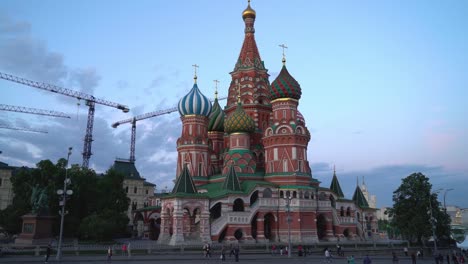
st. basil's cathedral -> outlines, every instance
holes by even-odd
[[[160,198],[160,209],[150,217],[157,218],[159,234],[157,238],[160,243],[173,245],[233,241],[244,243],[283,242],[288,241],[288,229],[293,243],[309,243],[323,241],[363,240],[377,237],[377,223],[376,210],[370,206],[358,185],[351,199],[345,198],[335,171],[329,188],[321,186],[319,181],[313,178],[307,154],[307,149],[311,136],[303,116],[298,110],[302,92],[300,85],[288,71],[284,54],[282,69],[273,82],[269,83],[269,75],[256,44],[254,23],[257,14],[251,7],[250,2],[242,14],[245,36],[239,56],[231,73],[232,79],[229,87],[226,107],[222,108],[217,97],[212,103],[198,87],[196,73],[193,88],[179,101],[178,108],[182,123],[182,130],[177,142],[177,175],[172,192]],[[140,215],[135,218],[148,220],[149,212],[144,209],[135,211]]]

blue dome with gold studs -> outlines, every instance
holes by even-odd
[[[179,102],[178,106],[178,110],[181,116],[190,115],[196,115],[209,116],[211,112],[212,108],[211,102],[207,97],[202,94],[197,85],[197,83],[195,83],[189,93],[182,98]]]

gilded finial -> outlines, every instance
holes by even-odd
[[[241,86],[239,82],[238,85],[238,94],[237,99],[238,97],[238,102],[240,105],[241,101],[241,95],[240,90]]]
[[[214,80],[215,84],[215,99],[219,98],[216,96],[218,95],[217,86],[219,82],[219,80]]]
[[[284,66],[286,61],[285,54],[285,49],[289,48],[284,44],[282,44],[278,46],[282,48],[282,57],[283,55],[282,62]]]
[[[196,85],[197,81],[197,68],[198,68],[200,67],[196,64],[192,65],[194,68],[194,82]]]

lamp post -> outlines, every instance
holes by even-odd
[[[288,258],[291,258],[291,250],[292,252],[291,243],[291,225],[290,208],[290,203],[293,198],[290,194],[284,198],[286,202],[287,212],[287,216],[288,234]]]
[[[61,249],[62,245],[63,229],[64,221],[64,217],[67,212],[65,212],[65,208],[67,197],[68,196],[73,194],[73,190],[67,190],[67,185],[71,182],[68,178],[67,169],[69,161],[69,158],[72,152],[72,147],[69,147],[67,157],[67,162],[65,166],[65,177],[63,190],[61,189],[57,190],[57,195],[62,196],[60,201],[59,204],[61,207],[61,211],[58,212],[61,216],[60,230],[59,239],[59,243],[58,245],[56,259],[60,261],[62,253]]]
[[[452,188],[448,188],[450,189],[445,189],[444,194],[444,201],[443,199],[444,203],[444,208],[445,212],[447,211],[446,202],[446,196],[447,192],[452,191],[450,190],[455,190]]]

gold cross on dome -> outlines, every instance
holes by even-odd
[[[195,67],[194,68],[194,78],[196,84],[197,76],[197,68],[199,68],[199,65],[195,64],[191,66]]]
[[[282,48],[282,53],[283,58],[282,60],[284,65],[286,60],[285,57],[285,49],[289,48],[284,44],[282,44],[278,46]]]
[[[213,80],[215,84],[215,99],[217,99],[217,93],[218,95],[217,89],[217,85],[218,87],[219,80]]]

